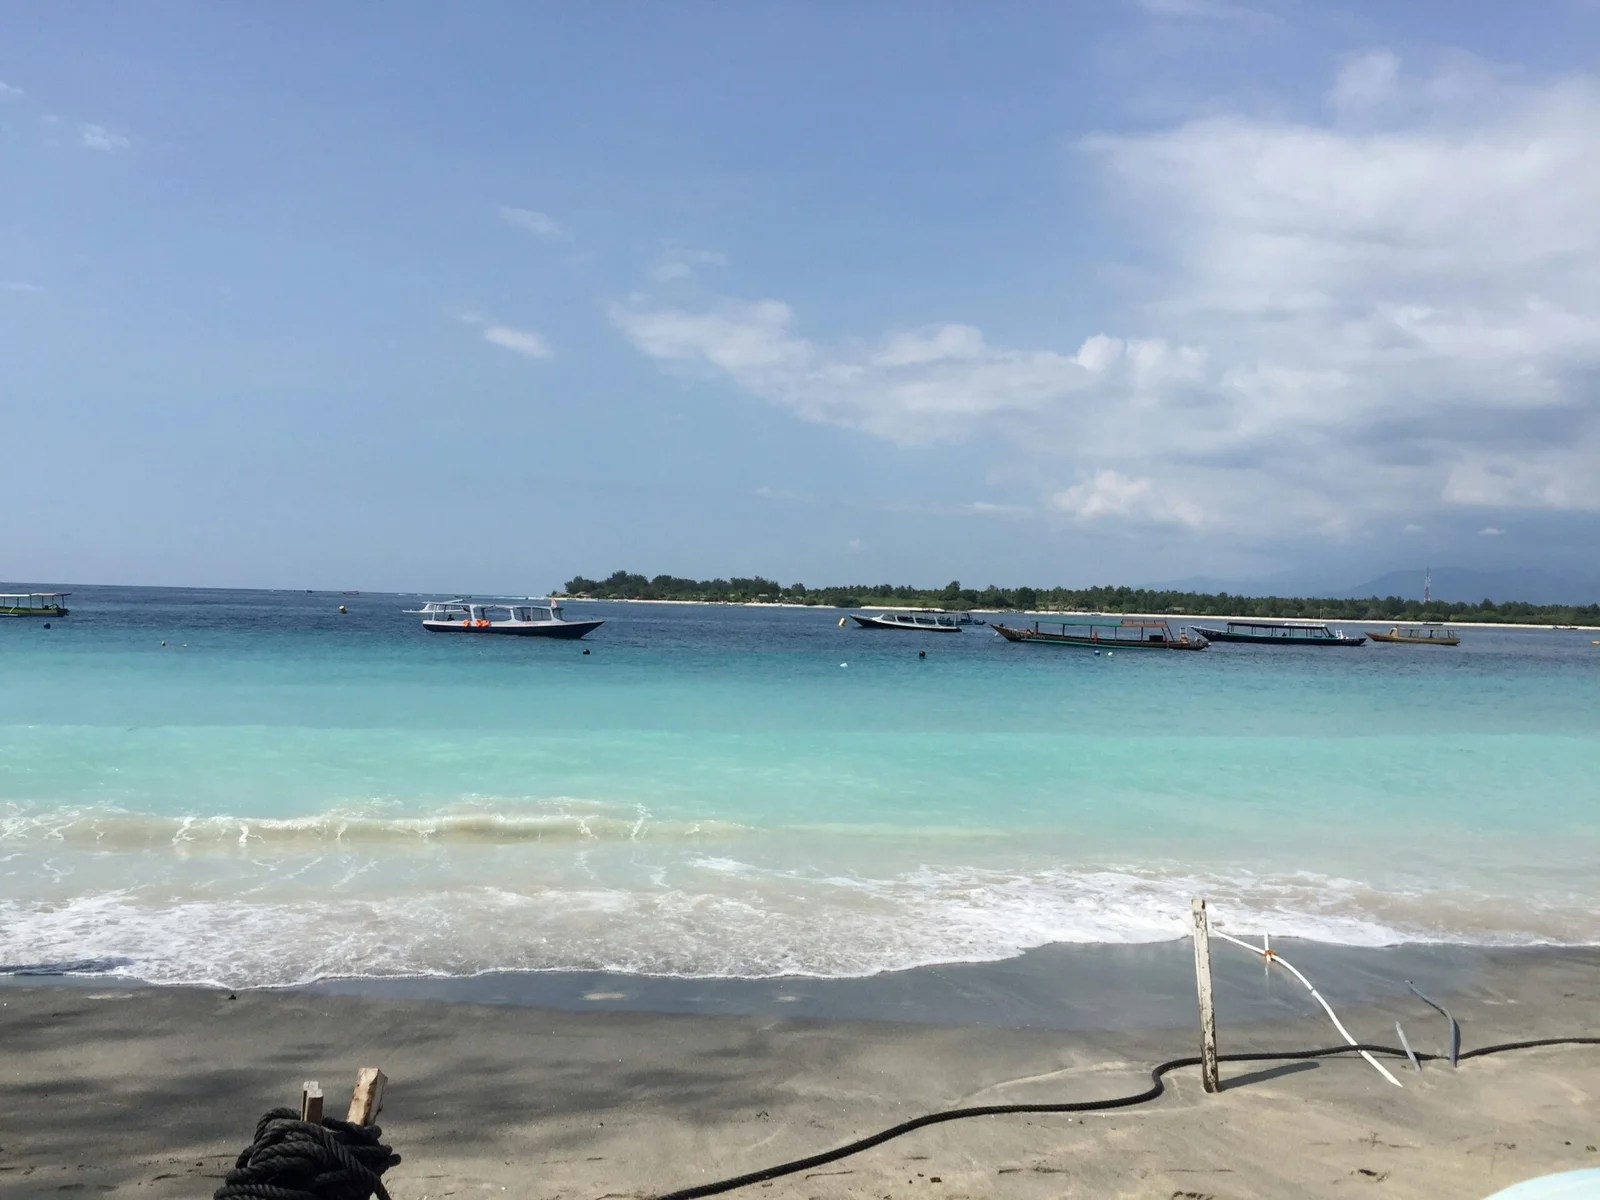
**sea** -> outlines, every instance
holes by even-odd
[[[1104,652],[1009,644],[983,625],[932,635],[842,628],[835,609],[572,601],[567,614],[606,620],[583,642],[424,633],[411,595],[75,587],[67,618],[0,620],[0,967],[81,970],[153,982],[259,986],[533,970],[738,979],[865,976],[922,965],[1005,960],[1054,943],[1162,943],[1185,935],[1192,896],[1205,896],[1221,929],[1358,946],[1423,942],[1486,946],[1600,943],[1600,650],[1589,631],[1468,627],[1458,648],[1379,645],[1333,650],[1214,646],[1203,653]]]

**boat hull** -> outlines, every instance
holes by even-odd
[[[1027,629],[1014,629],[997,623],[991,627],[1005,639],[1012,642],[1105,650],[1177,650],[1192,651],[1206,649],[1208,642],[1201,640],[1146,640],[1131,638],[1097,638],[1075,635],[1045,633]]]
[[[1461,643],[1459,637],[1413,637],[1383,633],[1373,633],[1369,635],[1372,641],[1399,644],[1449,646],[1457,646]]]
[[[854,614],[850,614],[860,627],[869,629],[890,630],[921,633],[961,633],[961,625],[911,625],[888,621],[882,621],[874,617],[864,617]]]
[[[17,617],[21,618],[34,617],[41,617],[45,618],[62,617],[68,615],[69,609],[65,607],[56,607],[52,608],[0,608],[0,617]]]
[[[1339,638],[1325,637],[1321,638],[1278,636],[1258,636],[1239,634],[1197,625],[1193,628],[1210,642],[1225,642],[1277,647],[1313,646],[1318,647],[1360,647],[1368,640],[1365,636]]]
[[[603,619],[577,621],[547,622],[495,622],[484,625],[469,624],[461,622],[423,621],[423,629],[432,632],[572,639],[582,638],[604,623]]]

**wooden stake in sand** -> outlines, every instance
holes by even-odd
[[[323,1117],[323,1092],[318,1081],[306,1081],[302,1086],[301,1120],[320,1124]]]
[[[347,1118],[350,1123],[363,1126],[372,1124],[382,1104],[383,1093],[388,1077],[377,1067],[364,1067],[359,1069]]]
[[[1194,946],[1201,1031],[1202,1081],[1206,1093],[1216,1093],[1220,1091],[1218,1068],[1216,1034],[1209,947],[1209,928],[1205,899],[1195,898],[1192,902]]]

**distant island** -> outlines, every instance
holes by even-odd
[[[1162,614],[1194,616],[1402,622],[1445,621],[1543,625],[1600,625],[1600,603],[1581,606],[1482,601],[1477,603],[1424,602],[1395,596],[1358,599],[1242,596],[1123,587],[1065,588],[966,588],[955,580],[939,590],[884,584],[812,588],[800,583],[785,586],[762,577],[698,580],[662,575],[652,578],[619,570],[601,581],[578,576],[564,584],[564,595],[571,598],[618,599],[718,603],[780,603],[839,608],[878,607],[924,607],[955,611],[982,610]]]

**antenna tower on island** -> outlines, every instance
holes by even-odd
[[[1424,583],[1424,594],[1423,599],[1425,606],[1431,602],[1431,569],[1425,566]]]

